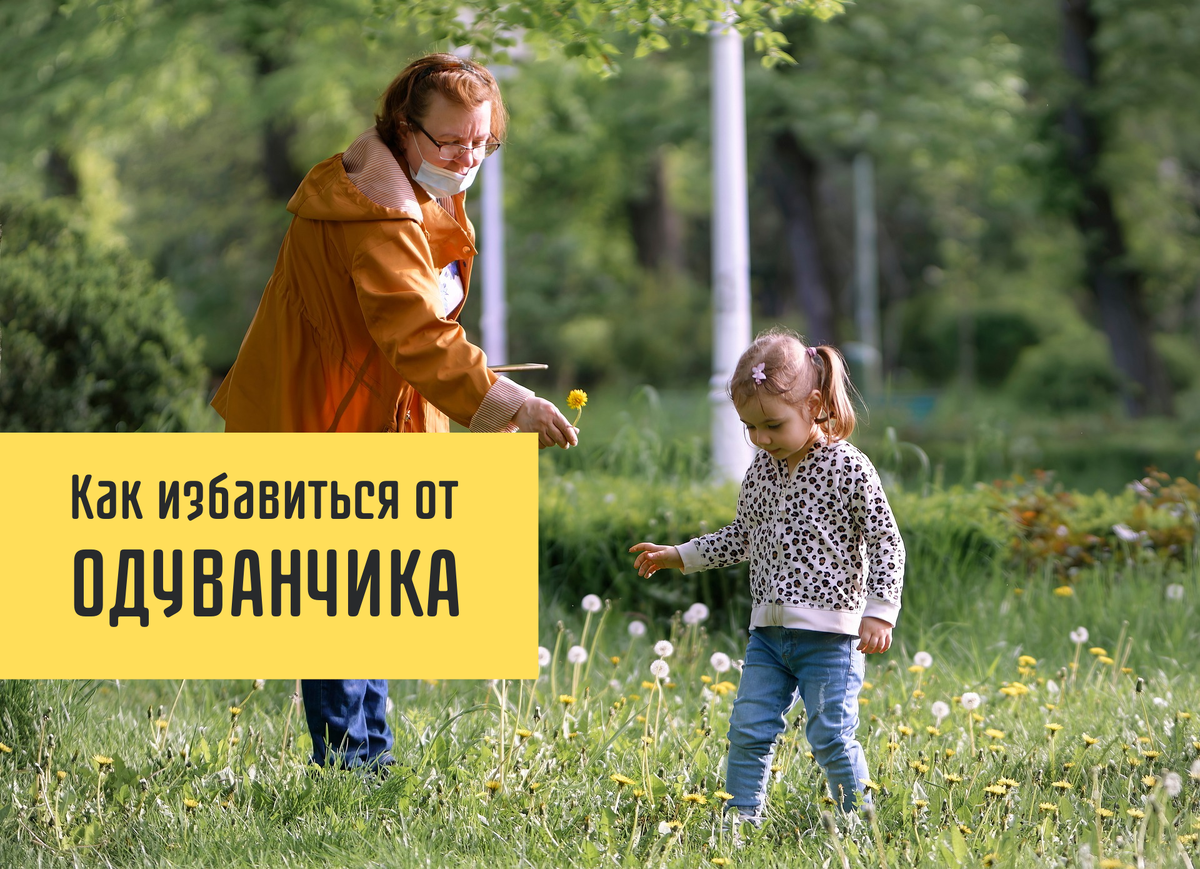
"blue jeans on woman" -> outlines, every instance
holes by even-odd
[[[865,673],[864,654],[856,649],[858,638],[847,635],[777,627],[756,627],[751,630],[738,691],[730,721],[726,789],[732,796],[726,808],[737,809],[742,820],[761,822],[776,739],[786,726],[786,715],[798,698],[803,700],[807,718],[805,734],[818,764],[825,771],[831,791],[844,812],[854,811],[862,801],[863,784],[869,777],[864,752],[855,735],[858,723],[858,697]]]
[[[386,766],[395,762],[390,752],[394,740],[385,718],[387,703],[387,680],[301,680],[306,719],[313,742],[313,762],[319,765],[354,767],[367,766]]]

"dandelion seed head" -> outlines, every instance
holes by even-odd
[[[1172,798],[1177,797],[1182,790],[1182,777],[1177,773],[1172,771],[1167,773],[1163,779],[1163,787],[1168,796]]]
[[[594,613],[599,612],[602,608],[603,604],[599,596],[592,594],[587,594],[582,600],[581,605],[584,610],[589,613]]]
[[[1175,602],[1182,601],[1184,597],[1184,589],[1183,585],[1176,583],[1172,583],[1165,588],[1165,595],[1167,600]]]
[[[266,680],[264,679],[255,679],[254,682],[254,690],[262,690],[265,688]]]
[[[588,651],[582,646],[578,645],[574,645],[567,652],[567,662],[574,665],[586,662],[588,657]]]
[[[627,630],[631,637],[635,638],[639,638],[645,635],[646,631],[646,627],[645,623],[639,620],[632,620],[629,624]]]
[[[944,702],[939,700],[934,702],[931,706],[931,712],[937,721],[939,727],[942,720],[950,714],[950,707]]]
[[[664,679],[668,677],[670,670],[669,666],[665,660],[659,659],[651,663],[650,668],[650,672],[658,679]]]
[[[715,652],[710,658],[710,664],[714,670],[718,674],[726,672],[731,669],[732,663],[730,658],[727,654],[720,652]]]
[[[538,660],[539,668],[548,666],[551,660],[551,653],[549,649],[540,645],[538,648]]]
[[[1119,539],[1125,542],[1134,542],[1138,541],[1140,536],[1138,532],[1133,530],[1129,526],[1119,523],[1112,526],[1113,531]]]
[[[924,668],[932,667],[933,659],[931,654],[925,651],[919,651],[913,655],[913,661],[914,665]]]
[[[1070,632],[1069,637],[1072,642],[1078,645],[1086,643],[1089,638],[1089,633],[1086,627],[1081,626]]]
[[[667,640],[659,640],[654,646],[654,653],[661,658],[666,658],[673,654],[674,650],[673,644]]]
[[[683,618],[684,623],[690,625],[694,625],[704,621],[709,617],[709,608],[704,604],[700,602],[696,602],[684,613]]]
[[[982,701],[981,696],[975,692],[966,692],[961,695],[960,702],[964,710],[971,711],[979,707]]]
[[[670,825],[667,821],[661,821],[658,826],[658,832],[660,836],[666,836],[672,834],[672,829]]]

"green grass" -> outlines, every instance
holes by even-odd
[[[542,612],[543,641],[555,658],[536,683],[394,682],[392,722],[401,768],[382,784],[350,772],[316,771],[303,763],[309,746],[289,683],[247,681],[36,683],[36,725],[0,753],[0,866],[125,866],[710,865],[719,857],[739,866],[810,865],[877,867],[979,865],[991,853],[996,866],[1085,865],[1082,850],[1131,865],[1174,867],[1195,864],[1200,782],[1190,777],[1200,746],[1200,584],[1194,570],[1143,565],[1119,575],[1107,568],[1081,578],[1065,598],[1046,577],[992,573],[912,576],[893,651],[870,659],[860,731],[875,782],[878,831],[840,819],[837,842],[822,827],[824,784],[792,715],[776,757],[767,824],[738,850],[717,821],[725,733],[733,694],[712,693],[713,680],[737,683],[737,673],[716,674],[708,663],[714,650],[739,658],[745,640],[738,630],[685,628],[677,618],[652,622],[644,639],[627,635],[627,602],[615,601],[599,621],[587,622],[575,602],[559,601]],[[648,669],[654,640],[674,641],[669,682],[656,688]],[[985,696],[975,722],[955,699],[967,690]],[[566,650],[577,642],[591,650],[588,664],[566,665]],[[916,650],[929,651],[934,662],[923,673],[911,670]],[[1167,773],[1180,774],[1182,791],[1172,798],[1163,787]],[[1068,636],[1079,624],[1090,628],[1089,643],[1077,647]],[[939,726],[930,707],[939,699],[952,709]],[[1165,585],[1180,585],[1183,599],[1167,601]],[[1017,682],[1031,691],[1006,697]]]

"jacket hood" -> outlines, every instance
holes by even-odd
[[[423,218],[415,193],[410,202],[397,203],[402,207],[389,207],[372,200],[352,183],[343,163],[343,154],[338,154],[314,166],[306,176],[288,204],[287,210],[300,217],[316,220],[344,221],[400,219],[407,218],[419,221]]]

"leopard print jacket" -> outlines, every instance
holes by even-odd
[[[894,625],[899,614],[906,551],[876,470],[864,454],[848,442],[816,443],[791,475],[786,462],[759,451],[742,483],[735,520],[724,528],[678,546],[685,573],[725,566],[749,559],[752,600],[751,627],[774,625],[857,636],[862,616],[873,616]]]

